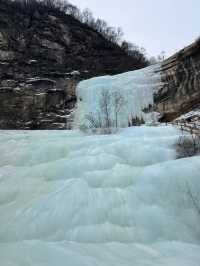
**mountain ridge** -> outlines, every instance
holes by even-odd
[[[66,124],[71,120],[70,115],[73,111],[76,101],[75,88],[78,81],[96,76],[115,74],[144,67],[144,65],[129,55],[121,48],[117,45],[107,40],[98,32],[92,28],[69,15],[54,8],[32,9],[21,8],[21,1],[7,1],[1,0],[0,3],[0,129],[55,129],[66,128]],[[63,117],[67,115],[68,119]]]

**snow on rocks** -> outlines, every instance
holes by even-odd
[[[184,130],[191,132],[191,131],[196,134],[200,135],[200,109],[198,108],[199,109],[195,109],[185,114],[184,114],[177,118],[174,122],[176,124]]]

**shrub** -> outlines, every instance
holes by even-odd
[[[176,144],[176,148],[177,156],[178,159],[187,157],[191,157],[200,154],[200,135],[195,134],[191,128],[189,135],[185,135],[182,130],[182,137],[181,135]]]
[[[142,116],[141,118],[136,116],[136,117],[131,116],[128,121],[128,125],[129,127],[136,126],[140,126],[144,124],[145,124],[145,122]]]

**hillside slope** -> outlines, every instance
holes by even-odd
[[[93,29],[75,19],[71,16],[55,10],[46,10],[41,11],[37,9],[31,13],[27,13],[20,9],[19,10],[8,1],[6,2],[2,1],[0,4],[0,61],[13,64],[8,66],[11,73],[18,77],[17,73],[13,73],[14,67],[17,72],[30,75],[37,74],[43,74],[48,75],[55,71],[68,72],[75,70],[83,71],[88,70],[91,76],[95,76],[107,74],[114,74],[144,67],[142,64],[129,56],[118,46],[106,40],[103,36]],[[34,63],[29,61],[34,59]]]
[[[0,1],[0,128],[17,128],[38,129],[49,128],[66,128],[66,122],[65,115],[69,115],[74,106],[76,99],[74,90],[76,85],[79,80],[101,75],[110,74],[115,74],[143,67],[138,61],[129,56],[118,46],[105,39],[103,36],[93,29],[75,19],[71,16],[54,10],[39,10],[29,13],[19,8],[10,1]]]
[[[122,94],[127,85],[125,76],[112,77],[108,76],[139,69],[145,66],[139,59],[128,56],[126,52],[117,45],[109,41],[99,33],[92,28],[65,13],[52,10],[36,10],[29,12],[19,8],[10,1],[1,0],[0,5],[0,129],[61,129],[70,128],[74,118],[74,109],[77,101],[76,86],[79,81],[106,75],[106,77],[97,79],[97,82],[102,81],[104,83],[97,85],[109,88],[114,86]],[[200,103],[200,41],[197,41],[163,62],[159,68],[156,66],[152,76],[158,77],[159,82],[150,79],[146,79],[146,73],[148,69],[128,73],[128,86],[136,92],[129,100],[128,107],[129,111],[124,113],[127,116],[137,115],[133,109],[138,108],[137,113],[143,111],[148,112],[155,111],[160,113],[163,121],[171,121],[179,116],[196,108]],[[85,82],[91,90],[96,81]],[[151,95],[144,94],[146,90],[152,91]],[[94,105],[97,99],[89,103]],[[113,84],[116,80],[117,85]]]

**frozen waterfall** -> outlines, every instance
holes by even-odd
[[[75,119],[75,128],[85,123],[84,121],[87,114],[92,114],[97,117],[99,113],[102,113],[101,100],[102,102],[102,94],[106,91],[111,98],[109,105],[111,116],[114,116],[115,109],[115,105],[113,101],[115,102],[116,98],[116,94],[123,97],[123,102],[119,112],[119,126],[126,127],[128,126],[128,122],[131,118],[138,117],[142,117],[146,121],[150,121],[153,119],[151,115],[144,113],[143,110],[153,104],[153,95],[162,85],[161,80],[161,76],[159,70],[161,65],[157,64],[146,68],[117,75],[111,76],[106,76],[94,78],[80,82],[77,89],[78,108],[77,109]]]
[[[200,214],[191,197],[188,193],[188,186],[196,202],[200,202],[200,156],[177,160],[174,145],[181,133],[173,127],[161,125],[157,127],[144,126],[121,129],[117,134],[109,135],[86,135],[77,130],[67,131],[0,131],[0,266],[162,266],[200,266]],[[160,87],[160,77],[154,66],[146,69],[110,77],[101,77],[81,82],[78,88],[78,104],[76,115],[75,126],[79,127],[87,113],[97,111],[101,90],[108,89],[112,92],[121,91],[126,99],[125,104],[119,118],[120,126],[127,126],[127,116],[144,116],[145,120],[150,119],[141,111],[153,103],[153,93]]]

